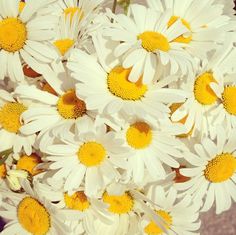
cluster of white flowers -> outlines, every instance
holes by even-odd
[[[199,213],[207,211],[215,204],[217,214],[229,209],[236,198],[236,20],[234,16],[233,3],[229,0],[148,0],[142,5],[123,0],[115,3],[112,11],[104,0],[0,0],[0,215],[5,224],[1,235],[193,235],[200,234]],[[116,3],[125,7],[124,13],[115,14]]]

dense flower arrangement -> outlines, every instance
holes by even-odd
[[[236,23],[231,0],[147,0],[145,5],[136,4],[126,0],[114,1],[112,9],[108,7],[109,2],[101,0],[0,0],[0,182],[0,216],[4,221],[3,235],[70,235],[175,235],[189,235],[200,234],[199,213],[207,211],[215,204],[217,214],[227,211],[236,200],[236,48]],[[123,14],[116,14],[116,4],[124,8]]]

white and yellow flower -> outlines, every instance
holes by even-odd
[[[184,183],[180,183],[175,186],[178,189],[192,195],[195,201],[200,204],[204,199],[202,211],[208,211],[212,206],[215,201],[216,205],[216,213],[218,214],[229,209],[231,205],[232,201],[236,201],[236,146],[235,142],[236,136],[236,129],[234,129],[228,133],[221,126],[217,126],[217,138],[215,142],[208,138],[203,139],[201,143],[194,145],[194,152],[185,152],[185,159],[194,167],[188,167],[180,170],[180,174],[191,178],[190,180]]]

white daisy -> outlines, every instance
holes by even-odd
[[[171,188],[168,193],[165,192],[162,186],[157,186],[148,191],[148,196],[155,204],[155,210],[156,214],[160,216],[164,222],[164,226],[166,231],[163,231],[154,221],[150,221],[150,220],[145,213],[143,217],[142,216],[141,225],[143,229],[143,234],[148,235],[158,234],[163,235],[185,234],[183,235],[195,235],[200,234],[198,231],[200,227],[200,222],[198,221],[199,215],[199,205],[192,202],[192,198],[188,195],[183,198],[179,201],[177,193],[175,189]]]
[[[19,0],[10,0],[6,1],[2,0],[0,2],[0,63],[1,67],[0,76],[1,81],[5,76],[9,76],[14,81],[20,81],[24,80],[24,76],[22,68],[22,61],[26,62],[31,67],[38,72],[43,71],[47,63],[51,63],[56,57],[57,53],[45,43],[54,37],[53,29],[55,25],[56,18],[50,15],[44,16],[40,16],[35,13],[41,9],[56,1],[54,0],[42,0],[36,3],[31,1],[27,2],[21,13],[19,10]]]
[[[147,0],[148,6],[159,11],[164,12],[168,9],[171,9],[171,17],[167,23],[169,27],[170,26],[179,19],[181,19],[182,24],[186,26],[191,32],[190,34],[186,35],[181,35],[173,41],[185,44],[185,49],[194,56],[202,58],[207,57],[207,52],[217,47],[215,42],[223,41],[225,34],[224,35],[225,30],[222,26],[226,27],[230,19],[231,18],[223,14],[224,4],[217,4],[210,0],[177,0],[173,1],[165,0]]]
[[[46,234],[50,235],[59,234],[69,234],[70,230],[63,222],[65,218],[62,211],[59,211],[57,208],[44,198],[42,194],[38,191],[36,187],[32,188],[30,186],[25,180],[22,185],[26,192],[22,194],[9,193],[9,191],[5,191],[1,190],[2,196],[3,198],[1,203],[0,216],[8,220],[8,221],[4,227],[4,230],[0,233],[3,235],[15,234],[18,235],[41,234]]]
[[[115,138],[115,135],[113,131],[107,132],[105,124],[98,127],[94,126],[94,123],[90,120],[82,120],[81,126],[84,130],[78,134],[78,130],[74,130],[76,134],[64,133],[63,144],[51,144],[46,150],[47,155],[45,160],[49,161],[49,169],[54,170],[53,179],[64,179],[64,191],[73,192],[77,191],[80,185],[84,182],[85,186],[85,195],[96,197],[98,191],[102,189],[110,182],[119,178],[120,174],[117,168],[121,169],[126,167],[126,159],[121,156],[127,149],[122,147],[123,142],[119,139]]]
[[[6,150],[12,148],[14,153],[19,153],[22,149],[29,155],[31,154],[33,145],[36,137],[34,134],[28,135],[24,135],[20,130],[22,125],[21,116],[25,111],[31,107],[31,105],[23,100],[15,99],[13,95],[4,90],[0,90],[0,140],[1,142],[0,151]]]
[[[76,85],[77,96],[84,100],[86,103],[87,110],[97,110],[101,114],[109,114],[120,113],[125,114],[128,116],[135,114],[141,116],[147,113],[155,117],[162,117],[168,116],[169,108],[164,104],[176,102],[176,100],[185,100],[185,94],[180,90],[162,88],[175,79],[175,78],[167,76],[164,81],[155,85],[146,85],[142,83],[142,75],[137,82],[133,83],[127,80],[131,70],[123,68],[116,59],[110,64],[111,59],[109,56],[107,64],[103,57],[99,56],[102,61],[99,64],[94,57],[80,50],[75,49],[70,58],[68,63],[68,67],[72,72],[72,76],[79,81]]]
[[[192,74],[194,60],[184,51],[182,43],[176,42],[173,40],[184,34],[189,32],[188,28],[183,25],[179,19],[172,25],[168,28],[168,22],[171,17],[171,13],[169,10],[163,13],[158,12],[150,8],[136,4],[132,4],[129,8],[130,13],[129,17],[122,14],[114,15],[110,15],[114,19],[114,23],[104,31],[104,35],[110,36],[111,40],[121,42],[116,48],[114,52],[116,56],[124,55],[123,67],[127,69],[132,67],[131,72],[128,79],[133,82],[137,82],[140,76],[143,74],[143,83],[146,84],[150,83],[154,78],[157,69],[163,66],[170,65],[170,73],[173,74],[179,71],[184,74]]]
[[[194,152],[186,152],[185,159],[194,167],[190,167],[180,170],[181,174],[192,179],[184,183],[180,183],[175,186],[178,189],[192,195],[194,200],[196,200],[199,204],[205,198],[203,205],[202,211],[208,211],[212,206],[215,201],[216,205],[216,213],[218,214],[229,209],[231,205],[231,199],[236,202],[236,146],[235,142],[236,136],[236,129],[234,129],[228,133],[219,125],[216,130],[217,134],[217,138],[215,144],[211,139],[207,138],[203,139],[201,143],[194,145]]]
[[[144,179],[145,174],[149,173],[151,177],[152,181],[162,178],[163,179],[167,176],[167,171],[166,166],[176,168],[180,167],[177,159],[182,157],[181,151],[183,146],[180,141],[175,138],[175,134],[183,132],[183,129],[178,125],[173,125],[170,121],[166,120],[157,121],[148,116],[144,116],[141,118],[137,117],[133,117],[128,120],[126,124],[123,128],[122,132],[117,133],[117,137],[119,137],[123,139],[128,150],[125,154],[128,159],[129,164],[127,168],[132,177],[132,180],[137,184],[141,184]]]

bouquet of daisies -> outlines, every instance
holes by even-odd
[[[233,3],[229,0],[148,0],[140,4],[125,0],[111,2],[100,0],[0,0],[0,216],[4,224],[1,235],[176,235],[190,235],[199,234],[200,223],[199,214],[215,206],[217,214],[227,211],[236,198],[236,20],[234,16]]]

